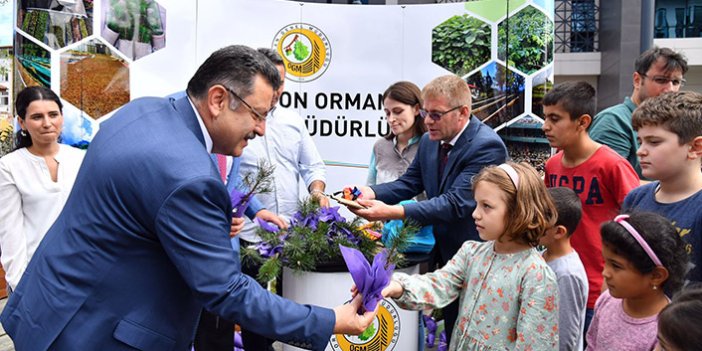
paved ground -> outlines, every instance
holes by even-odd
[[[14,347],[12,342],[11,340],[6,334],[4,330],[0,324],[0,351],[14,351]],[[2,298],[4,299],[0,299],[0,310],[1,312],[4,308],[7,298]]]

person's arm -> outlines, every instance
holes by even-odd
[[[476,152],[471,153],[462,163],[463,168],[449,189],[440,195],[431,199],[403,205],[405,216],[413,219],[423,224],[442,222],[451,222],[458,218],[466,218],[470,217],[475,206],[475,202],[473,198],[472,178],[486,166],[504,163],[507,156],[505,147],[499,139],[492,139],[474,147]]]
[[[581,324],[581,317],[585,312],[587,300],[587,289],[583,286],[583,282],[572,275],[565,275],[558,278],[559,308],[559,351],[577,351],[578,343],[583,334],[584,325]]]
[[[523,279],[519,301],[514,302],[520,304],[519,313],[517,317],[516,335],[518,335],[514,348],[516,350],[549,350],[558,351],[559,344],[558,339],[558,315],[559,311],[558,296],[558,286],[553,273],[545,263],[543,265],[529,267]]]
[[[326,170],[324,162],[319,153],[314,142],[305,126],[301,122],[300,136],[301,142],[299,146],[299,154],[298,169],[301,176],[308,189],[310,196],[316,198],[322,207],[329,207],[329,200],[325,195],[325,182]]]
[[[320,180],[316,180],[309,184],[308,189],[310,196],[316,198],[322,207],[329,207],[329,200],[325,194],[325,185],[324,181]]]
[[[369,186],[376,185],[377,181],[377,174],[376,161],[375,152],[371,152],[371,157],[368,168],[368,172],[366,184]]]
[[[16,287],[29,261],[27,249],[27,235],[23,230],[24,216],[22,210],[22,200],[21,195],[14,181],[14,178],[8,165],[4,162],[0,162],[0,205],[0,238],[0,249],[2,261],[2,265],[5,271],[5,278],[9,286],[13,289]],[[36,215],[41,216],[38,212]]]
[[[446,265],[439,270],[421,275],[409,275],[402,273],[393,273],[393,279],[396,283],[391,287],[402,286],[401,293],[398,297],[396,288],[387,292],[401,308],[413,310],[420,310],[434,308],[441,308],[453,302],[459,295],[465,281],[467,268],[474,255],[475,249],[481,243],[473,242],[466,242]]]

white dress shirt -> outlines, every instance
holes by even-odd
[[[11,288],[15,289],[31,258],[45,234],[57,218],[63,207],[72,188],[85,153],[84,151],[67,145],[59,144],[60,148],[55,158],[58,163],[57,182],[53,181],[44,158],[32,154],[24,147],[0,158],[0,260],[6,273],[5,279]]]
[[[325,181],[326,172],[324,163],[311,137],[301,116],[293,110],[278,106],[267,120],[265,136],[250,140],[241,157],[240,175],[244,175],[248,172],[256,172],[259,158],[263,158],[270,164],[275,165],[274,178],[274,189],[271,193],[255,195],[267,209],[287,219],[298,210],[298,202],[300,198],[300,188],[298,183],[301,179],[307,189],[314,180]],[[240,237],[246,241],[257,242],[261,240],[255,233],[256,225],[247,218]]]

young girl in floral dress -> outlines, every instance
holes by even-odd
[[[453,258],[440,270],[422,275],[395,274],[384,295],[395,299],[400,307],[410,309],[441,308],[458,298],[460,302],[459,315],[450,340],[449,350],[558,350],[558,332],[557,285],[555,276],[535,248],[544,231],[555,224],[557,213],[553,203],[536,171],[530,165],[510,163],[486,167],[473,180],[474,197],[477,205],[473,215],[479,236],[486,242],[467,241]]]

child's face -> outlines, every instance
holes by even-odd
[[[493,240],[497,240],[504,233],[506,225],[507,204],[504,198],[504,192],[496,184],[489,182],[483,181],[476,184],[474,191],[474,197],[476,201],[476,208],[472,215],[475,221],[477,231],[481,239],[486,241]]]
[[[539,241],[539,245],[546,246],[547,248],[557,240],[558,231],[560,226],[553,226],[545,231],[544,235],[540,237]],[[559,238],[561,237],[563,236],[559,236]]]
[[[648,178],[665,181],[673,177],[682,175],[686,177],[686,173],[681,173],[690,163],[687,158],[691,148],[689,144],[680,144],[678,135],[660,126],[645,125],[639,128],[637,138],[640,146],[637,151],[643,175]]]
[[[631,262],[622,256],[615,254],[613,250],[605,244],[603,244],[603,256],[605,265],[602,274],[611,295],[616,298],[634,298],[644,296],[653,291],[653,285],[651,281],[651,274],[642,274],[639,270],[635,268]]]
[[[581,125],[580,118],[571,121],[570,115],[566,110],[561,107],[563,106],[559,103],[555,105],[544,106],[544,123],[542,127],[551,147],[562,149],[571,145],[580,137],[580,134],[584,129]]]

